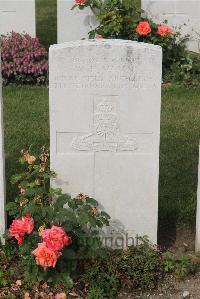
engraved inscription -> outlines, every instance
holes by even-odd
[[[120,130],[119,121],[116,109],[116,103],[109,99],[105,98],[98,103],[94,111],[93,133],[85,135],[76,137],[72,139],[71,147],[77,150],[82,151],[115,151],[113,152],[122,151],[135,151],[137,148],[136,141],[127,135],[121,135]]]
[[[159,86],[160,82],[160,72],[154,72],[146,67],[146,61],[142,58],[147,55],[149,56],[148,61],[153,63],[153,65],[157,66],[159,62],[156,53],[151,52],[147,49],[143,49],[142,51],[136,50],[134,54],[127,52],[124,56],[119,58],[108,55],[101,55],[91,54],[91,56],[81,56],[79,51],[76,56],[68,55],[63,51],[64,55],[62,57],[62,53],[59,53],[59,58],[58,63],[62,69],[62,73],[58,72],[50,82],[50,89],[68,89],[72,90],[83,89],[105,89],[103,88],[124,89],[130,88],[133,89],[138,89],[155,88]]]

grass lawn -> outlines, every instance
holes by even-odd
[[[160,165],[159,205],[159,212],[160,224],[164,230],[170,232],[173,228],[178,218],[182,223],[191,224],[195,224],[196,197],[197,183],[199,142],[200,138],[200,89],[189,89],[177,87],[163,89],[162,98],[161,125]]]
[[[169,223],[172,224],[178,218],[184,222],[189,223],[194,222],[194,218],[196,198],[197,178],[198,152],[198,144],[200,137],[200,89],[186,89],[178,87],[163,88],[162,101],[161,129],[160,166],[159,207],[160,224],[168,229]],[[45,87],[14,87],[10,86],[3,89],[4,103],[5,139],[6,165],[7,187],[7,200],[13,200],[15,190],[9,183],[9,177],[20,170],[17,161],[20,150],[28,147],[32,144],[33,148],[37,149],[44,144],[49,144],[48,104],[48,89]]]
[[[56,43],[57,41],[57,0],[36,0],[36,14],[37,26],[36,31],[37,29],[37,35],[40,39],[41,42],[46,48],[48,51],[49,46]]]
[[[48,89],[45,87],[15,87],[11,86],[3,88],[4,110],[5,143],[6,163],[7,201],[12,201],[16,191],[10,183],[9,180],[12,175],[20,171],[20,166],[18,163],[18,159],[20,155],[20,150],[29,148],[31,144],[37,151],[43,144],[49,144],[49,124],[48,101]]]

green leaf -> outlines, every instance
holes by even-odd
[[[17,183],[25,177],[25,173],[19,173],[21,174],[17,174],[12,176],[10,182],[11,180],[12,185],[13,184]]]
[[[105,211],[101,211],[101,216],[106,217],[104,218],[110,219],[111,218]]]
[[[12,216],[18,214],[19,210],[19,206],[14,202],[9,202],[6,206],[6,211],[8,211],[10,216]]]
[[[86,212],[82,211],[80,211],[78,217],[78,221],[80,224],[81,225],[87,224],[89,220],[89,216]]]
[[[58,210],[62,208],[63,208],[64,205],[68,203],[68,197],[66,195],[63,195],[59,196],[56,200],[56,201],[54,205],[55,209]]]
[[[91,198],[87,198],[86,201],[87,203],[93,206],[98,206],[98,203],[95,199]]]

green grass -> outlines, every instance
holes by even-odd
[[[49,124],[48,101],[48,89],[44,87],[16,87],[11,86],[3,88],[4,112],[5,143],[6,167],[6,178],[7,182],[6,189],[6,193],[7,201],[12,201],[16,191],[10,183],[10,176],[20,171],[20,166],[18,162],[18,159],[20,155],[20,150],[29,148],[30,145],[37,150],[44,144],[49,144]]]
[[[49,46],[53,44],[57,43],[57,1],[55,0],[36,0],[36,6],[37,32],[37,36],[40,38],[41,44],[45,46],[48,51]]]
[[[177,87],[172,88],[163,89],[162,98],[161,129],[160,162],[160,175],[159,198],[159,208],[160,224],[164,226],[164,230],[169,229],[169,225],[173,225],[178,220],[183,223],[194,224],[195,220],[196,199],[198,156],[198,150],[200,135],[200,89],[189,89]]]
[[[181,222],[191,223],[194,219],[197,182],[198,146],[200,135],[200,89],[186,89],[178,87],[164,88],[162,98],[161,129],[160,164],[159,208],[159,216],[161,225],[165,225],[173,224],[177,217]],[[33,148],[37,149],[44,144],[49,144],[48,99],[48,89],[45,87],[14,87],[10,86],[3,89],[4,101],[5,141],[6,163],[7,191],[7,200],[12,200],[15,191],[8,181],[11,175],[21,170],[20,169],[17,161],[20,150],[28,147],[32,144]]]

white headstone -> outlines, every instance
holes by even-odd
[[[166,20],[168,21],[167,24],[175,29],[181,31],[182,35],[190,34],[190,39],[188,45],[189,50],[196,51],[194,52],[199,52],[200,48],[200,43],[199,45],[200,37],[200,0],[142,0],[142,7],[148,17],[152,18],[155,22],[160,23],[164,22]]]
[[[115,225],[131,236],[140,235],[148,235],[153,242],[157,241],[158,184],[159,170],[160,105],[161,99],[161,82],[162,52],[160,47],[148,44],[121,40],[90,40],[84,41],[70,42],[50,47],[50,120],[51,166],[58,174],[55,184],[74,196],[81,192],[90,195],[100,202],[113,219]]]
[[[2,82],[1,71],[0,73],[0,239],[5,231],[5,193],[5,188],[4,165],[4,156],[3,137],[3,115],[2,92]],[[0,64],[0,68],[1,70],[1,66]],[[0,55],[1,57],[1,52]]]
[[[4,35],[12,31],[18,32],[21,33],[27,33],[34,37],[36,36],[36,32],[35,11],[35,0],[0,0],[0,34],[4,34]]]
[[[83,10],[76,8],[72,10],[72,8],[75,3],[73,0],[57,0],[57,35],[58,43],[61,43],[69,41],[74,41],[79,40],[84,38],[87,39],[88,37],[88,33],[95,25],[95,17],[89,8],[86,8]]]
[[[197,202],[196,219],[196,236],[195,249],[196,251],[200,251],[200,145],[199,147],[199,157],[198,174],[198,181],[197,198]]]

